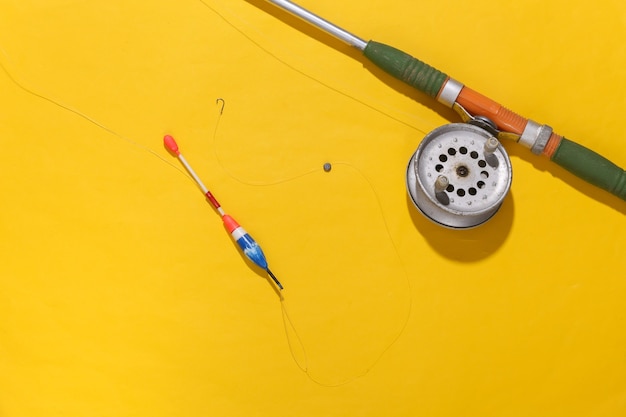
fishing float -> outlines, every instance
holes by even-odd
[[[283,290],[283,286],[269,268],[267,260],[260,246],[244,228],[237,223],[234,218],[226,213],[214,195],[210,192],[190,165],[180,151],[178,145],[172,136],[166,135],[164,138],[164,144],[171,153],[175,155],[199,187],[209,203],[213,206],[222,219],[226,229],[246,257],[256,265],[265,271],[272,279],[280,290]]]

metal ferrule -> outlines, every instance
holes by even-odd
[[[529,120],[518,142],[525,147],[531,149],[531,152],[538,155],[542,153],[553,131],[551,127],[547,125],[540,125],[539,123]]]
[[[539,123],[529,120],[518,142],[523,146],[530,149],[532,148],[538,136],[541,125]]]
[[[532,154],[540,155],[543,151],[553,132],[553,130],[550,126],[546,125],[542,125],[539,129],[538,135],[536,140],[531,149]]]
[[[444,85],[441,90],[437,98],[438,101],[448,107],[452,108],[462,89],[464,85],[456,80],[449,78]]]

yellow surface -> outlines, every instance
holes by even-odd
[[[422,218],[405,194],[405,164],[426,132],[458,118],[428,99],[374,71],[355,52],[257,0],[156,1],[5,0],[0,2],[0,146],[2,153],[0,232],[0,417],[79,416],[626,416],[626,204],[514,144],[507,144],[514,170],[513,188],[497,216],[485,226],[469,231],[447,231]],[[624,119],[626,108],[626,3],[621,0],[518,1],[302,0],[301,4],[361,36],[382,41],[405,50],[520,113],[541,122],[625,166]],[[217,217],[160,141],[165,133],[175,135],[185,155],[224,206],[262,244],[273,270],[285,286],[283,303],[266,278],[241,258]],[[226,101],[222,117],[216,98]]]

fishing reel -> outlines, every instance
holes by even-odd
[[[498,211],[510,188],[512,180],[512,168],[508,154],[497,138],[506,137],[507,133],[498,131],[494,123],[488,119],[480,116],[472,116],[457,104],[456,110],[463,117],[464,123],[451,123],[437,128],[426,135],[409,161],[406,174],[406,181],[408,192],[415,206],[429,219],[442,226],[455,229],[465,229],[475,227],[489,220]]]

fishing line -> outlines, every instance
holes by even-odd
[[[236,25],[228,18],[214,7],[202,0],[197,0],[203,5],[245,38],[265,53],[283,65],[301,75],[323,86],[328,89],[360,104],[401,124],[416,130],[425,135],[425,131],[366,102],[345,92],[338,88],[311,75],[285,60],[281,58]],[[253,31],[261,38],[263,38],[260,32],[254,29],[252,25],[239,19],[240,24],[246,27]],[[415,118],[415,115],[407,113],[392,107],[393,110]],[[279,47],[294,56],[296,55],[283,46]],[[228,10],[228,6],[221,5],[224,9]],[[341,84],[339,81],[334,84]],[[372,101],[378,101],[373,98]]]
[[[370,360],[366,363],[358,364],[359,372],[352,375],[330,375],[319,372],[314,365],[317,358],[311,356],[301,336],[296,322],[289,312],[288,304],[289,296],[289,289],[280,292],[281,309],[284,329],[289,350],[296,366],[315,384],[325,387],[336,387],[348,384],[368,374],[381,359],[388,350],[392,348],[405,331],[412,309],[412,292],[409,276],[392,235],[383,210],[381,199],[371,181],[362,171],[352,164],[340,161],[333,161],[332,165],[336,168],[342,166],[353,170],[364,182],[376,202],[376,208],[380,216],[385,234],[395,257],[402,270],[403,284],[406,288],[404,294],[408,295],[404,303],[406,310],[397,330],[389,342]],[[220,157],[216,144],[219,130],[226,105],[226,101],[221,98],[215,101],[218,108],[217,120],[213,132],[213,141],[211,145],[215,159],[222,170],[236,181],[244,185],[269,187],[296,181],[303,178],[320,172],[320,168],[312,168],[296,175],[268,182],[260,182],[248,181],[233,174],[226,166]]]
[[[396,244],[392,236],[383,208],[381,199],[372,182],[365,173],[351,163],[342,161],[333,161],[332,166],[336,169],[340,167],[347,168],[355,173],[363,180],[375,202],[376,211],[380,217],[386,239],[391,245],[390,249],[402,270],[402,285],[406,288],[402,293],[407,295],[403,305],[406,310],[396,331],[389,342],[381,349],[373,359],[356,367],[362,370],[352,375],[341,375],[337,378],[333,375],[323,374],[315,367],[316,357],[312,357],[298,330],[297,322],[288,311],[289,288],[280,294],[281,307],[284,329],[291,356],[298,368],[313,382],[324,387],[336,387],[350,383],[359,378],[367,375],[386,353],[397,341],[405,331],[412,309],[412,292],[409,276]],[[214,131],[212,146],[215,159],[225,173],[241,184],[252,186],[274,186],[297,181],[320,172],[322,167],[309,169],[296,175],[268,182],[255,182],[242,179],[230,172],[221,159],[215,145],[217,140],[221,119],[224,115],[223,109],[226,102],[221,98],[220,108]],[[361,259],[357,259],[356,263],[360,263]],[[340,280],[344,282],[350,278]],[[310,314],[316,314],[313,310]]]
[[[382,358],[388,350],[392,348],[404,332],[408,323],[412,309],[412,293],[409,276],[392,235],[384,213],[380,197],[370,179],[359,169],[351,163],[342,161],[331,161],[334,167],[344,166],[351,169],[365,181],[376,202],[376,206],[383,223],[384,231],[391,246],[392,251],[402,269],[403,277],[403,282],[406,287],[406,312],[397,331],[391,339],[378,353],[373,359],[359,367],[361,371],[353,375],[341,375],[338,379],[333,375],[317,375],[313,364],[316,358],[311,358],[307,348],[301,337],[295,319],[289,314],[288,301],[289,295],[288,289],[280,295],[283,323],[286,337],[291,356],[298,368],[315,384],[325,387],[336,387],[348,384],[368,374]],[[320,167],[313,167],[295,175],[282,178],[272,181],[253,181],[244,179],[236,175],[226,166],[217,149],[218,135],[227,102],[223,99],[217,99],[216,104],[219,108],[211,145],[214,157],[221,169],[230,177],[243,185],[268,187],[296,181],[319,172]],[[414,129],[418,129],[390,115],[311,76],[276,56],[232,23],[223,15],[203,1],[198,0],[252,43],[284,65],[333,91],[351,99],[390,118]],[[339,381],[327,382],[334,379]]]
[[[191,181],[184,171],[166,159],[154,150],[121,134],[90,116],[69,105],[63,103],[59,100],[39,92],[29,86],[21,80],[8,68],[7,64],[0,60],[0,68],[15,85],[25,92],[33,96],[71,113],[94,125],[102,130],[140,150],[147,152],[169,166],[175,169],[186,178]],[[7,62],[11,62],[11,58],[2,46],[0,46],[0,53],[3,55]]]
[[[309,360],[309,354],[294,321],[291,317],[288,310],[286,294],[281,294],[281,309],[284,329],[291,356],[298,368],[306,375],[308,379],[320,386],[332,388],[346,385],[354,381],[367,375],[378,363],[383,357],[396,343],[404,333],[406,329],[412,309],[412,297],[409,295],[408,299],[407,312],[397,332],[390,342],[370,361],[362,366],[363,370],[355,375],[343,376],[336,382],[328,382],[322,381],[332,379],[327,375],[314,375],[315,368],[310,365]],[[401,263],[405,276],[409,294],[411,290],[410,284],[406,270],[403,263]]]
[[[410,283],[407,273],[389,229],[379,197],[373,185],[366,175],[353,165],[346,162],[332,162],[336,166],[346,166],[358,173],[360,177],[364,179],[375,198],[385,229],[394,252],[404,272],[404,276],[408,297],[407,301],[406,314],[399,329],[391,340],[375,359],[366,365],[365,370],[356,375],[344,378],[334,383],[326,383],[321,379],[331,379],[313,375],[314,369],[309,364],[309,355],[293,320],[290,316],[284,297],[281,301],[281,307],[287,340],[291,354],[296,364],[307,376],[312,382],[325,387],[333,387],[347,384],[367,374],[373,367],[396,342],[402,335],[407,325],[411,310],[412,302]],[[27,93],[73,114],[85,120],[108,133],[129,144],[154,156],[179,172],[191,181],[185,172],[168,161],[155,151],[119,133],[98,121],[94,118],[58,100],[40,93],[28,86],[11,72],[5,62],[0,61],[0,66],[4,72],[14,84]],[[315,173],[319,169],[312,169],[293,177],[282,179],[276,182],[261,184],[250,184],[232,175],[232,177],[244,184],[260,186],[276,185],[296,180]],[[214,131],[214,141],[219,128],[219,123],[224,110],[222,106]],[[6,60],[10,61],[10,57],[1,46],[0,51]],[[221,162],[216,154],[223,169],[228,172]],[[303,353],[300,355],[296,354],[299,349]]]
[[[298,367],[314,382],[323,386],[336,386],[346,384],[368,373],[372,368],[396,342],[406,328],[410,314],[412,302],[409,278],[395,243],[392,237],[377,193],[370,180],[357,168],[348,162],[332,162],[336,165],[349,167],[359,174],[367,183],[376,200],[377,206],[392,248],[404,272],[405,283],[408,289],[407,310],[399,329],[391,340],[374,360],[367,364],[364,372],[343,379],[339,383],[330,384],[323,382],[321,377],[314,376],[310,367],[308,354],[296,328],[296,324],[289,314],[284,299],[281,303],[284,324],[291,352]],[[38,98],[75,115],[115,137],[138,149],[147,152],[169,166],[173,168],[190,181],[191,180],[182,169],[173,164],[154,150],[122,134],[102,123],[95,118],[55,98],[40,92],[19,78],[12,69],[13,65],[10,56],[0,45],[0,51],[5,60],[0,60],[0,66],[9,79],[18,87],[28,94]],[[248,35],[231,23],[211,6],[200,0],[204,5],[262,50],[284,65],[335,92],[351,99],[373,110],[414,129],[419,130],[413,126],[331,86],[309,75],[271,53]],[[276,185],[296,180],[312,174],[319,170],[314,168],[290,178],[285,178],[275,182],[259,184],[249,183],[229,174],[233,178],[247,185],[263,186]],[[214,129],[214,142],[218,131],[223,108],[223,106]],[[304,361],[295,353],[299,348],[304,354]],[[215,154],[222,168],[228,172],[217,153]],[[288,336],[292,333],[296,335],[295,339]],[[222,100],[222,105],[226,104]]]
[[[231,171],[226,165],[220,156],[217,150],[217,135],[224,112],[225,106],[225,100],[220,98],[215,102],[219,105],[221,105],[213,133],[211,146],[215,159],[222,170],[230,177],[242,185],[254,186],[258,187],[263,186],[270,186],[277,185],[292,181],[315,173],[320,170],[316,168],[312,168],[293,176],[272,181],[254,181],[242,179]]]

